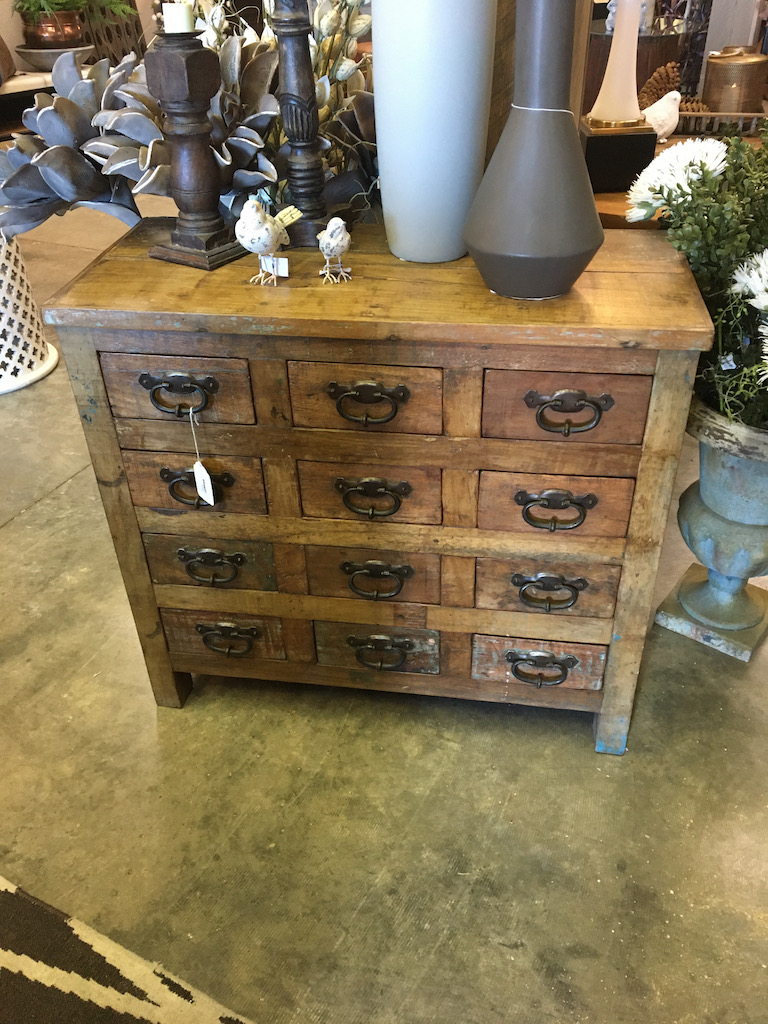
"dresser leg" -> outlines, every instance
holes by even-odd
[[[594,717],[593,727],[595,739],[595,750],[600,753],[605,753],[617,755],[621,755],[625,753],[630,720],[628,715],[611,715],[607,713],[596,713]]]
[[[168,673],[156,673],[150,679],[156,704],[163,707],[182,708],[192,689],[193,683],[192,674],[185,672],[172,671]]]

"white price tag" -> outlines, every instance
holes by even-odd
[[[197,460],[193,465],[193,470],[196,488],[200,498],[209,505],[213,506],[215,502],[211,477],[201,461]]]
[[[288,259],[285,257],[269,256],[259,256],[259,262],[260,270],[264,271],[279,277],[283,277],[287,278],[289,276]]]

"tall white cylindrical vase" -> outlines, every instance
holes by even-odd
[[[58,351],[46,342],[42,321],[34,299],[19,245],[15,237],[7,241],[0,233],[0,395],[20,389],[47,375],[58,363]]]
[[[467,213],[483,173],[491,89],[497,0],[401,0],[372,0],[372,37],[377,151],[384,222],[389,249],[401,259],[427,263],[454,260],[468,252],[462,236]]]

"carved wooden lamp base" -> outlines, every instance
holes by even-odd
[[[165,116],[165,133],[171,144],[171,194],[180,212],[168,243],[155,246],[148,252],[151,257],[211,271],[245,255],[247,251],[234,239],[234,225],[226,225],[219,211],[219,173],[210,145],[211,126],[207,116],[210,100],[216,93],[221,82],[218,58],[214,52],[204,47],[193,31],[160,35],[145,56],[147,84],[152,94],[158,101]]]

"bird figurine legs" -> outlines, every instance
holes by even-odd
[[[259,273],[250,278],[249,283],[262,286],[267,285],[277,286],[277,275],[275,271],[275,258],[273,254],[269,254],[263,257],[259,257],[260,269]],[[272,269],[267,269],[263,264],[265,263]]]
[[[334,259],[326,255],[324,268],[317,272],[323,277],[323,284],[330,283],[338,283],[351,280],[351,268],[342,266],[342,260],[340,256]]]

